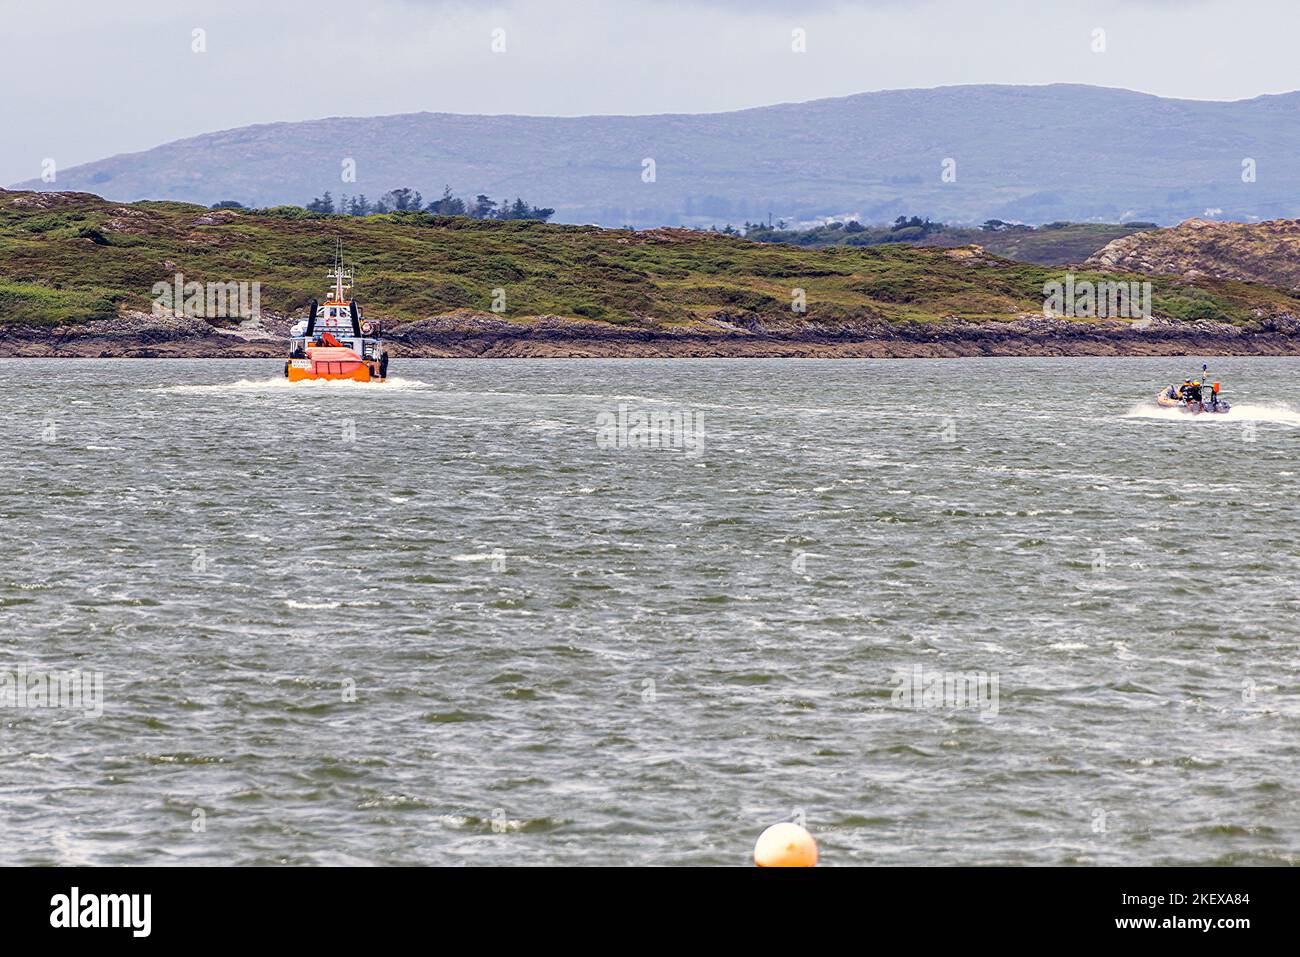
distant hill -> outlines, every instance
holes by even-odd
[[[1171,275],[1264,283],[1292,290],[1300,290],[1300,220],[1281,220],[1252,224],[1228,223],[1192,219],[1176,227],[1140,233],[1114,240],[1093,255],[1087,262],[1094,268],[1113,269],[1157,275]]]
[[[204,135],[63,170],[53,185],[31,180],[18,188],[92,191],[116,200],[173,199],[208,204],[227,199],[256,206],[306,202],[325,191],[376,196],[396,186],[411,186],[434,199],[448,183],[458,195],[520,196],[557,209],[556,221],[648,226],[725,224],[773,217],[796,222],[843,214],[874,224],[914,214],[961,225],[993,218],[1019,222],[1151,220],[1165,225],[1198,215],[1247,220],[1300,215],[1300,92],[1226,103],[1182,100],[1080,85],[1020,86],[982,85],[879,92],[716,114],[573,117],[486,116],[426,113],[257,125]],[[356,182],[341,181],[343,161],[355,160]],[[941,181],[944,159],[955,160],[955,182]],[[1242,182],[1243,160],[1254,160],[1255,182]],[[643,181],[646,159],[654,160],[654,182]]]

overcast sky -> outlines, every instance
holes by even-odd
[[[0,183],[40,176],[42,159],[53,158],[60,168],[193,135],[257,122],[421,111],[547,114],[705,112],[894,88],[979,83],[1088,83],[1196,99],[1236,99],[1300,89],[1300,2],[1292,0],[704,0],[0,0],[0,29],[5,39],[4,91],[0,96]],[[792,51],[793,30],[806,31],[806,53]],[[493,31],[504,30],[504,52],[493,52]],[[1097,28],[1105,30],[1105,52],[1093,52]],[[201,30],[206,52],[195,52],[194,30]]]

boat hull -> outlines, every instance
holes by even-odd
[[[288,371],[288,378],[289,382],[310,381],[354,381],[363,382],[380,381],[373,378],[367,365],[362,365],[349,373],[318,373],[308,369],[301,369],[290,367]]]
[[[327,367],[325,363],[313,363],[309,360],[291,360],[286,366],[286,376],[289,382],[312,381],[335,381],[384,382],[384,377],[380,375],[376,363],[364,362],[358,363],[347,369],[336,369],[337,363]]]
[[[1161,393],[1156,398],[1157,404],[1162,407],[1176,409],[1187,414],[1195,415],[1202,414],[1225,414],[1230,411],[1231,405],[1225,400],[1214,398],[1207,402],[1195,403],[1187,403],[1177,399],[1172,399]]]

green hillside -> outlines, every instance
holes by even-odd
[[[112,203],[88,194],[0,192],[0,322],[49,325],[107,318],[124,308],[148,310],[155,282],[170,282],[177,271],[198,282],[260,282],[262,310],[279,314],[296,313],[323,293],[337,238],[356,271],[358,297],[373,315],[398,322],[459,311],[489,312],[495,289],[505,290],[505,318],[521,321],[541,314],[622,324],[646,322],[681,326],[723,319],[734,322],[802,321],[829,324],[865,320],[938,322],[1004,320],[1041,310],[1043,283],[1062,278],[1062,269],[1003,260],[969,248],[943,249],[897,245],[810,249],[687,230],[625,231],[521,221],[500,222],[412,213],[360,217],[326,216],[288,207],[261,211],[219,210],[172,202]],[[1239,282],[1194,282],[1167,276],[1155,279],[1155,313],[1175,318],[1212,318],[1243,325],[1258,316],[1300,311],[1300,302],[1281,290]],[[799,316],[790,309],[795,288],[806,290],[807,312]]]

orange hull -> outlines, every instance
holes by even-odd
[[[372,374],[368,364],[361,364],[349,372],[317,372],[312,369],[297,368],[292,366],[288,369],[288,378],[289,382],[318,380],[333,381],[356,381],[361,382],[384,381],[377,376]]]
[[[290,382],[315,380],[368,382],[383,381],[380,362],[364,360],[353,350],[335,345],[308,347],[306,359],[301,357],[292,359],[286,364],[286,376]],[[333,338],[326,333],[326,342],[334,342]]]

